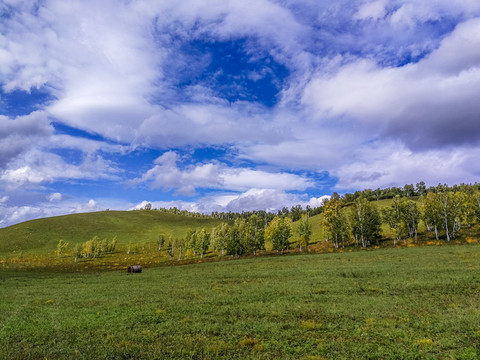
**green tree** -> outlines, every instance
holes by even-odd
[[[477,206],[476,202],[475,195],[474,193],[470,194],[464,193],[462,207],[462,217],[461,222],[465,223],[469,229],[476,220],[476,210]]]
[[[400,206],[401,218],[404,228],[408,231],[408,237],[417,239],[418,227],[418,223],[420,216],[420,212],[417,205],[414,201],[404,198],[400,198]]]
[[[203,228],[198,232],[197,237],[197,242],[201,258],[202,260],[204,255],[204,254],[208,249],[210,245],[210,234],[205,230],[207,229]]]
[[[421,196],[425,195],[427,191],[426,190],[426,186],[425,182],[421,181],[420,182],[416,184],[416,190],[417,195]]]
[[[82,256],[83,244],[79,243],[77,243],[74,248],[74,260],[76,264],[78,258]]]
[[[84,257],[88,258],[92,257],[93,258],[98,257],[102,255],[101,246],[101,241],[97,236],[93,236],[90,240],[86,241],[83,245],[83,250],[82,252]]]
[[[255,256],[259,250],[264,249],[264,245],[265,241],[264,236],[265,232],[264,225],[264,221],[261,217],[256,214],[250,215],[250,217],[246,223],[245,222],[243,237],[243,245],[246,252],[251,252]]]
[[[286,217],[282,217],[276,216],[270,223],[265,232],[265,236],[268,240],[272,242],[273,249],[281,252],[282,253],[289,248],[289,244],[288,240],[291,235],[292,229],[292,222],[290,218]]]
[[[234,224],[230,229],[229,234],[226,245],[226,249],[228,254],[232,255],[237,258],[239,256],[243,254],[244,250],[242,243],[242,229],[243,231],[245,221],[240,218],[236,218]]]
[[[186,246],[187,242],[186,239],[182,238],[178,238],[176,241],[176,245],[178,249],[179,253],[178,254],[178,259],[176,260],[180,261],[182,256],[182,250],[184,250],[187,245]]]
[[[116,248],[117,241],[117,237],[115,235],[110,242],[108,246],[107,252],[110,253],[114,253]]]
[[[465,194],[461,192],[454,193],[452,192],[441,191],[437,193],[437,197],[440,204],[442,223],[448,241],[456,237],[456,234],[461,227],[461,219],[463,214],[462,211],[463,209],[462,205],[464,200]]]
[[[176,244],[176,240],[171,234],[168,239],[167,246],[167,252],[170,258],[170,260],[173,260],[174,253],[175,253]]]
[[[214,228],[212,232],[212,246],[215,251],[221,251],[222,256],[224,256],[227,247],[227,243],[229,238],[230,229],[228,224],[226,223],[221,223],[221,224]]]
[[[187,231],[186,239],[185,240],[185,244],[186,248],[191,250],[191,252],[192,250],[195,257],[199,249],[199,245],[197,239],[197,231],[190,228]]]
[[[428,192],[425,197],[421,199],[422,205],[422,216],[423,220],[426,225],[428,232],[434,230],[436,239],[438,242],[439,238],[439,229],[442,225],[442,211],[440,202],[439,202],[437,194],[432,192]]]
[[[165,237],[163,234],[159,236],[157,240],[158,251],[162,251],[161,250],[163,247],[165,243]]]
[[[475,213],[477,222],[479,222],[480,224],[480,190],[479,192],[478,190],[474,192],[472,196],[472,201],[475,205]]]
[[[396,241],[402,239],[406,234],[406,230],[404,224],[402,220],[402,212],[400,199],[401,199],[399,195],[396,195],[393,199],[391,206],[386,208],[382,209],[382,215],[384,222],[386,222],[390,228],[394,233],[394,246],[396,246]]]
[[[376,206],[370,202],[365,198],[361,196],[354,201],[351,208],[350,218],[351,222],[351,230],[357,244],[360,242],[362,247],[366,247],[368,243],[374,240],[377,241],[380,236],[381,224],[380,214]]]
[[[61,257],[63,253],[64,253],[68,246],[68,245],[69,244],[62,239],[57,243],[56,251],[55,249],[55,254],[59,256],[57,257]]]
[[[322,223],[323,225],[325,235],[327,242],[329,238],[334,240],[335,249],[339,247],[339,243],[341,242],[343,247],[345,242],[348,238],[348,222],[342,208],[343,203],[341,199],[335,192],[330,199],[324,202],[324,207]]]
[[[303,214],[299,220],[299,224],[297,230],[299,236],[297,242],[299,249],[300,252],[309,245],[312,232],[312,226],[309,220],[309,216],[307,214]]]

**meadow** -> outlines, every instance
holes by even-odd
[[[148,267],[140,274],[129,274],[125,271],[97,271],[70,273],[43,271],[24,271],[4,269],[0,274],[0,359],[344,359],[478,359],[480,353],[480,244],[395,248],[337,253],[274,256],[177,266]]]
[[[158,211],[105,211],[65,215],[28,221],[4,228],[0,228],[0,255],[22,255],[52,253],[60,239],[67,241],[72,248],[75,244],[84,242],[95,236],[108,239],[117,238],[119,247],[125,247],[131,240],[140,246],[148,244],[156,244],[158,237],[162,235],[167,236],[182,237],[186,235],[188,228],[199,228],[204,227],[209,229],[221,223],[221,221],[216,219],[187,217]]]

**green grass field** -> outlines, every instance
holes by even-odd
[[[180,266],[148,268],[141,274],[128,274],[124,271],[69,273],[3,270],[0,274],[0,359],[7,359],[264,359],[479,359],[480,353],[480,245],[434,246],[325,254],[276,256]]]
[[[75,214],[34,220],[25,222],[5,228],[0,228],[0,255],[16,253],[29,254],[37,254],[53,251],[60,239],[68,242],[72,248],[76,243],[82,243],[96,236],[109,239],[116,237],[121,248],[131,241],[138,244],[155,244],[160,235],[179,237],[185,236],[189,227],[196,229],[204,227],[209,229],[219,224],[220,220],[205,218],[196,218],[177,215],[153,210],[149,211],[141,210],[139,211],[107,211],[91,213]]]

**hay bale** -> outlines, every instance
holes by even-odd
[[[128,273],[141,273],[142,271],[142,269],[140,265],[133,265],[128,267]]]

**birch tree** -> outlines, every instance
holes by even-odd
[[[289,248],[289,244],[288,240],[291,235],[292,223],[291,219],[286,217],[282,217],[276,216],[270,223],[265,232],[265,237],[272,242],[273,249],[282,252]]]
[[[402,220],[402,216],[400,200],[400,196],[398,194],[393,200],[391,206],[386,208],[382,209],[382,214],[383,220],[387,223],[391,230],[393,230],[394,236],[394,246],[396,246],[396,241],[400,240],[404,237],[405,233],[405,228]]]
[[[303,247],[307,248],[309,244],[312,232],[312,226],[309,220],[309,216],[305,214],[304,213],[299,221],[299,224],[297,230],[299,236],[297,242],[299,246],[299,251],[302,252],[303,248]]]
[[[201,258],[202,260],[205,253],[208,249],[210,245],[210,234],[205,230],[207,229],[203,228],[198,232],[197,238],[198,246],[200,253]]]
[[[380,237],[381,222],[380,215],[376,206],[363,197],[359,197],[352,205],[350,214],[351,224],[351,229],[357,245],[358,245],[360,241],[362,247],[366,247],[369,242],[376,240]]]
[[[436,239],[438,242],[439,238],[439,229],[442,225],[442,211],[441,206],[436,193],[430,192],[422,199],[422,210],[423,220],[426,225],[428,231],[434,230]]]
[[[420,216],[420,212],[417,205],[414,201],[404,198],[400,199],[400,206],[401,218],[410,238],[417,239],[418,227],[418,223]]]
[[[237,218],[234,223],[234,225],[230,228],[229,235],[227,239],[226,248],[228,254],[232,255],[236,258],[243,254],[242,237],[242,232],[244,225],[245,221],[243,219]]]
[[[174,253],[175,251],[176,243],[175,238],[171,235],[170,234],[167,244],[167,252],[170,258],[170,260],[173,260]]]
[[[69,244],[62,239],[58,242],[55,252],[56,255],[57,253],[58,257],[61,257],[63,253],[64,253],[68,246],[68,245]]]
[[[442,224],[446,234],[447,241],[449,241],[456,236],[457,231],[460,229],[461,213],[462,208],[461,204],[463,199],[463,194],[461,193],[446,192],[442,191],[442,192],[437,193],[438,200],[440,205],[442,221]]]
[[[221,251],[221,255],[224,256],[225,254],[226,249],[230,230],[228,224],[226,223],[221,223],[221,224],[214,228],[212,232],[212,246],[215,251]]]
[[[251,252],[255,257],[258,250],[264,249],[264,245],[265,241],[264,236],[265,232],[263,219],[254,213],[248,220],[245,225],[243,237],[244,243],[245,252]]]
[[[345,242],[348,238],[348,222],[346,217],[342,208],[343,203],[339,196],[334,194],[329,200],[325,201],[324,205],[323,218],[322,222],[327,242],[329,238],[333,239],[335,248],[339,248],[339,244],[341,241],[343,248]]]

